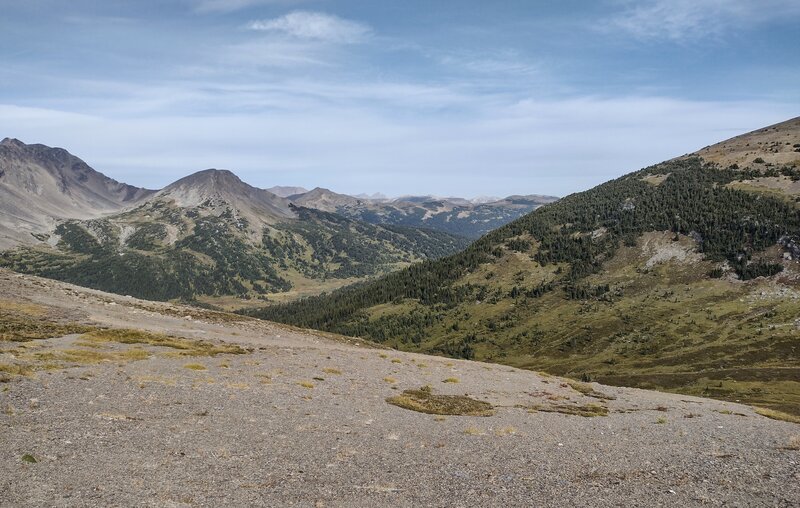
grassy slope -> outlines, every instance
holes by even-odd
[[[623,247],[601,273],[587,278],[591,284],[610,284],[612,296],[585,300],[568,300],[557,290],[536,299],[501,297],[434,310],[408,300],[400,307],[385,305],[369,309],[369,320],[376,322],[407,315],[413,310],[430,317],[433,324],[422,329],[423,340],[417,345],[405,336],[389,338],[386,342],[401,349],[444,353],[443,345],[460,343],[466,339],[476,358],[575,377],[588,376],[603,383],[656,388],[769,405],[796,412],[800,405],[800,337],[795,321],[800,313],[800,292],[794,283],[787,284],[784,293],[776,292],[774,281],[764,279],[745,282],[729,279],[710,279],[707,274],[713,264],[705,260],[678,261],[674,259],[645,268],[651,255],[643,249],[643,243],[656,237],[661,245],[672,243],[672,235],[657,233],[640,238],[637,247]],[[467,278],[477,280],[489,276],[494,290],[508,296],[514,286],[529,281],[535,284],[549,272],[523,256],[509,252],[498,262],[481,266]],[[690,245],[692,240],[682,236],[676,243]]]
[[[766,197],[754,200],[752,195],[725,187],[737,175],[700,166],[698,159],[685,164],[676,161],[635,173],[541,209],[484,237],[464,252],[443,260],[417,265],[376,282],[318,298],[253,313],[266,318],[371,338],[402,349],[470,357],[613,383],[678,391],[767,405],[800,414],[800,331],[795,320],[800,313],[797,262],[783,262],[776,240],[785,233],[800,234],[800,219],[792,202]],[[783,263],[784,272],[772,277],[739,281],[731,269],[741,254],[773,265]],[[575,299],[568,297],[567,289],[576,285],[590,289]],[[526,293],[552,280],[552,291]],[[712,268],[723,268],[723,278],[710,278]],[[688,235],[700,231],[703,244]],[[656,233],[671,228],[681,233]],[[748,266],[738,266],[743,275]]]

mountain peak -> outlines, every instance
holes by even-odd
[[[206,182],[217,183],[228,182],[246,185],[236,174],[229,170],[210,168],[193,173],[177,181],[192,184]]]
[[[5,138],[0,143],[0,174],[2,181],[0,188],[0,247],[9,246],[32,241],[32,234],[47,231],[53,225],[53,218],[93,218],[138,202],[154,192],[118,182],[95,170],[79,158],[60,148],[54,148],[40,144],[26,144],[16,138]]]
[[[294,213],[289,207],[289,201],[265,190],[256,188],[246,183],[231,171],[222,169],[207,169],[191,174],[163,188],[153,199],[167,199],[173,201],[180,207],[195,207],[202,206],[209,201],[218,205],[230,206],[254,217],[263,216],[286,218],[295,217]]]
[[[198,200],[202,201],[208,198],[221,198],[226,199],[232,196],[246,194],[255,189],[244,182],[231,171],[218,169],[207,169],[193,173],[174,182],[163,189],[159,194],[175,196],[179,195],[188,198],[191,194],[192,198],[185,202],[182,206],[193,206],[199,204]]]
[[[6,137],[1,141],[0,142],[0,146],[23,147],[27,146],[27,145],[18,139]]]
[[[216,175],[233,176],[238,178],[232,171],[225,169],[211,168],[195,172],[193,175]]]

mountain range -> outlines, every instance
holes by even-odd
[[[476,239],[492,230],[526,214],[545,204],[557,201],[557,197],[540,195],[510,196],[503,199],[493,199],[479,198],[472,200],[454,197],[443,198],[432,196],[405,196],[395,199],[365,199],[336,193],[324,188],[316,188],[307,192],[289,196],[294,203],[302,206],[336,213],[352,219],[381,225],[390,224],[433,229],[469,238]]]
[[[454,229],[443,216],[448,213],[470,214],[470,204],[395,202],[379,203],[318,189],[307,191],[298,187],[272,187],[273,192],[248,185],[228,170],[209,169],[189,175],[157,191],[139,188],[112,180],[63,149],[38,145],[27,145],[14,138],[0,141],[0,255],[0,266],[109,291],[160,300],[171,299],[210,303],[267,297],[282,299],[313,294],[394,270],[420,260],[431,259],[458,252],[470,242],[467,236],[448,232]],[[470,229],[471,234],[539,205],[535,200],[521,204],[512,199],[491,205],[493,217]],[[387,216],[367,213],[374,210],[393,212]]]
[[[489,233],[456,255],[417,264],[369,283],[288,304],[247,311],[253,316],[364,338],[405,350],[496,362],[612,384],[655,388],[762,404],[800,414],[800,144],[800,117],[643,169],[543,207]]]

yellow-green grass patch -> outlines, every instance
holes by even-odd
[[[432,389],[428,386],[415,390],[406,390],[400,395],[387,398],[386,401],[390,404],[406,409],[418,412],[430,414],[462,416],[492,416],[495,412],[493,406],[487,402],[477,400],[466,396],[456,395],[437,395],[432,393]]]
[[[754,408],[754,411],[758,414],[766,417],[771,419],[789,422],[797,424],[800,424],[800,416],[793,415],[779,411],[765,408]]]
[[[125,344],[143,344],[169,348],[177,350],[179,356],[215,356],[219,354],[246,354],[246,350],[235,344],[215,344],[210,342],[166,335],[139,330],[127,329],[106,329],[104,330],[95,330],[82,334],[81,339],[85,341],[98,343],[107,342],[115,342]]]
[[[607,416],[609,412],[607,407],[599,404],[576,405],[560,404],[553,404],[555,405],[535,406],[529,408],[529,412],[535,412],[539,411],[544,412],[551,412],[577,416],[588,417]]]

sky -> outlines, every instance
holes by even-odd
[[[344,193],[427,194],[471,197],[537,193],[561,196],[586,189],[610,179],[733,136],[800,115],[800,3],[796,0],[505,0],[403,0],[0,0],[0,136],[65,148],[108,176],[138,186],[157,188],[206,167],[230,169],[254,186],[292,185],[327,188]]]

